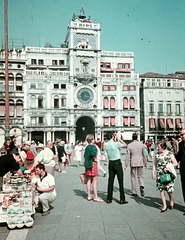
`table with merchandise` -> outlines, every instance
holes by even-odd
[[[19,176],[18,174],[12,175],[9,173],[4,176],[3,181],[3,191],[0,192],[0,223],[2,223],[6,222],[9,229],[10,228],[11,229],[27,227],[32,227],[34,223],[34,217],[33,219],[35,212],[34,202],[35,192],[35,188],[31,182],[28,175]]]

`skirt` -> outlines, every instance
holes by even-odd
[[[98,176],[98,167],[97,162],[93,162],[92,164],[92,168],[90,168],[85,170],[86,176],[92,176],[93,177]]]

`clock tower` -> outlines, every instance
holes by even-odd
[[[87,116],[91,117],[96,115],[98,104],[98,83],[100,68],[100,60],[101,56],[100,43],[100,24],[95,21],[92,21],[90,17],[86,17],[82,6],[79,16],[74,14],[68,26],[67,33],[65,41],[65,45],[68,49],[68,63],[70,74],[70,90],[72,98],[70,104],[70,108],[74,109],[75,115],[78,119],[82,116]],[[93,119],[95,125],[97,120]],[[91,112],[87,112],[90,110],[91,108]]]

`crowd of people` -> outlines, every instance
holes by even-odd
[[[104,144],[99,138],[95,140],[93,135],[88,134],[85,141],[86,142],[78,141],[74,144],[69,142],[58,139],[54,142],[48,140],[45,146],[41,143],[35,143],[35,141],[26,141],[20,146],[16,146],[16,136],[14,136],[4,144],[6,150],[6,154],[0,157],[0,187],[2,191],[3,176],[10,171],[22,175],[26,170],[29,175],[29,177],[38,192],[35,201],[36,206],[44,217],[50,213],[50,204],[56,199],[55,182],[54,173],[56,169],[59,173],[66,174],[66,166],[75,163],[73,166],[79,167],[84,166],[87,180],[86,187],[88,201],[101,202],[105,201],[98,196],[98,181],[99,169],[102,173],[104,178],[107,173],[101,164],[102,157],[108,164],[108,173],[107,196],[106,202],[109,204],[113,201],[113,191],[115,176],[117,176],[119,186],[120,198],[118,201],[121,204],[127,204],[124,189],[124,175],[123,170],[127,170],[130,166],[131,189],[133,198],[138,196],[136,182],[136,177],[138,181],[141,197],[145,197],[145,190],[143,173],[143,169],[148,167],[148,162],[153,161],[152,177],[156,182],[156,188],[160,191],[160,195],[162,203],[161,213],[166,212],[168,208],[166,203],[165,192],[168,194],[170,202],[169,208],[172,210],[174,206],[174,200],[172,194],[174,190],[174,183],[176,176],[175,168],[180,167],[181,180],[183,197],[185,202],[185,128],[180,131],[180,140],[173,137],[171,142],[166,139],[159,141],[156,145],[152,138],[144,142],[138,141],[138,133],[133,133],[131,142],[127,145],[119,134],[112,132],[107,132]],[[167,173],[171,176],[170,181],[164,183],[161,179],[162,173]],[[125,165],[123,167],[120,153],[122,148],[126,149]]]

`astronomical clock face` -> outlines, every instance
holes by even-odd
[[[86,87],[82,87],[82,88],[76,90],[75,99],[75,100],[77,103],[79,105],[83,107],[88,107],[92,106],[93,103],[94,105],[95,98],[95,94],[94,90]]]

